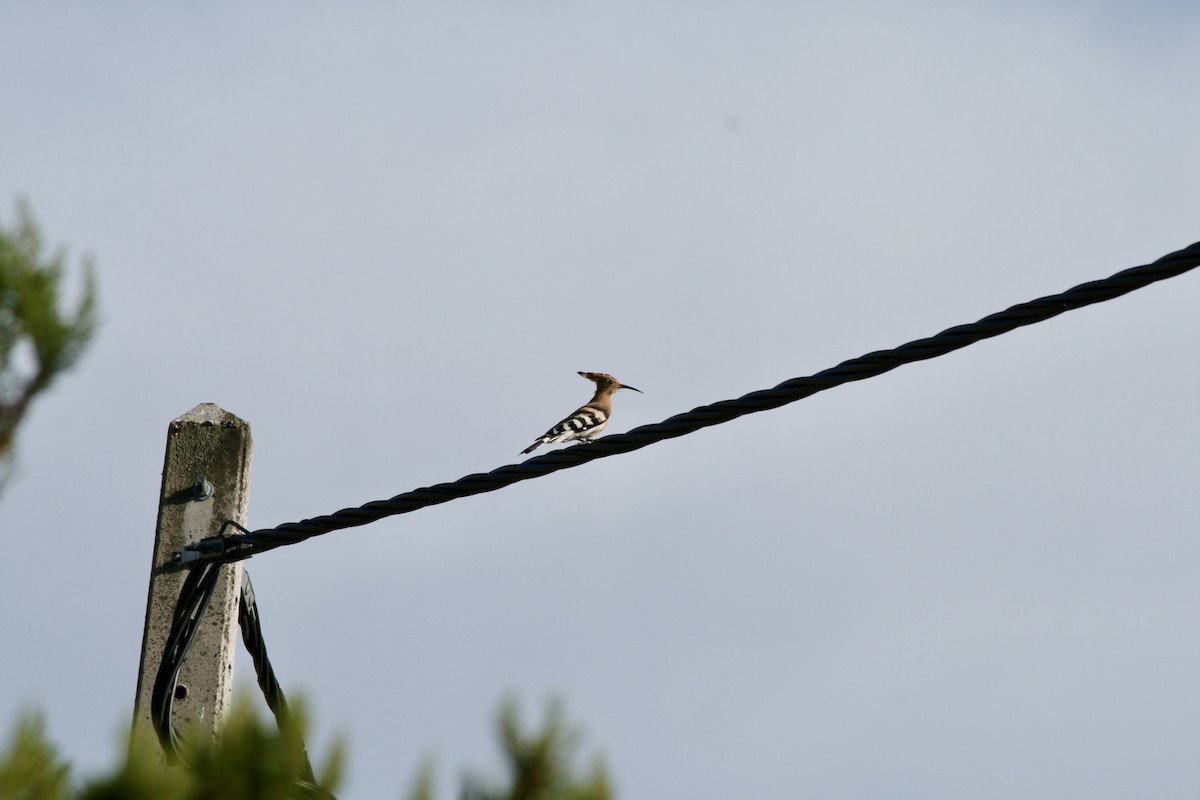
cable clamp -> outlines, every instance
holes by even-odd
[[[223,560],[226,550],[226,540],[222,537],[212,537],[193,542],[176,549],[172,554],[169,562],[163,567],[169,571],[177,571],[189,567],[198,562]]]

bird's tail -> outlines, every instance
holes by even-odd
[[[527,448],[522,451],[522,454],[528,454],[532,452],[539,447],[544,444],[548,441],[548,437],[542,437],[537,440]]]

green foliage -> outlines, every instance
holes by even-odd
[[[265,721],[252,711],[248,703],[238,703],[232,711],[219,740],[214,744],[209,737],[199,736],[185,743],[183,758],[204,785],[192,798],[255,798],[259,800],[287,800],[295,795],[296,784],[311,782],[304,740],[306,725],[302,704],[293,707],[281,730],[271,721]],[[314,793],[314,797],[330,797],[340,778],[343,749],[339,743],[329,756],[319,783],[326,791]]]
[[[198,734],[185,742],[181,767],[168,767],[156,741],[145,735],[131,737],[124,760],[111,774],[90,780],[81,789],[69,787],[69,766],[60,760],[46,736],[44,722],[39,715],[28,715],[19,720],[7,748],[0,755],[0,797],[4,800],[290,800],[330,798],[340,779],[343,747],[334,745],[319,778],[320,788],[312,784],[303,747],[304,712],[294,710],[281,732],[272,720],[261,719],[246,702],[238,702],[230,714],[218,741]]]
[[[18,200],[16,225],[10,230],[0,227],[0,479],[12,461],[15,432],[34,397],[49,388],[57,377],[75,365],[93,337],[97,325],[96,288],[93,264],[84,259],[84,284],[82,294],[73,311],[64,314],[60,307],[61,281],[66,260],[65,251],[60,248],[49,254],[45,253],[41,234],[26,203]]]
[[[8,744],[0,754],[0,797],[9,800],[65,800],[68,796],[69,766],[60,760],[55,749],[46,736],[44,719],[40,714],[30,713],[19,719]]]
[[[181,769],[168,769],[164,763],[162,753],[152,741],[135,736],[131,741],[124,762],[110,775],[90,780],[83,789],[71,796],[78,800],[160,800],[187,800],[195,796],[195,777]]]
[[[461,797],[465,800],[610,800],[612,792],[605,768],[599,759],[595,759],[586,774],[575,777],[573,764],[581,739],[581,733],[565,723],[561,705],[556,702],[549,703],[541,731],[524,733],[516,702],[510,698],[503,703],[498,717],[497,730],[508,773],[506,785],[485,781],[477,777],[467,777]],[[429,800],[431,794],[426,786],[426,795],[413,794],[413,800]]]
[[[132,736],[122,762],[111,773],[87,780],[81,788],[69,786],[70,769],[46,737],[44,720],[36,714],[19,719],[7,748],[0,752],[0,797],[4,800],[303,800],[331,800],[342,775],[343,746],[334,745],[312,784],[303,743],[306,728],[302,704],[293,708],[281,732],[272,719],[263,719],[248,703],[239,701],[227,718],[218,741],[202,735],[185,738],[180,766],[168,767],[156,741],[148,735]],[[560,704],[549,705],[541,730],[526,732],[522,727],[515,701],[505,701],[498,717],[497,730],[506,765],[506,779],[497,781],[467,776],[459,796],[463,800],[610,800],[612,793],[604,767],[597,759],[586,773],[576,777],[573,764],[581,735],[565,723]],[[433,767],[427,763],[421,768],[408,796],[412,800],[435,800]]]
[[[409,795],[409,800],[435,800],[436,794],[434,789],[435,771],[432,762],[427,761],[420,768]]]
[[[113,775],[93,781],[78,796],[80,800],[288,800],[299,797],[330,798],[340,779],[343,747],[336,744],[327,759],[317,786],[312,784],[303,742],[306,725],[302,707],[291,712],[280,730],[273,720],[260,717],[247,702],[238,701],[222,726],[222,735],[216,740],[204,735],[185,736],[181,754],[182,767],[168,768],[156,744],[143,737],[134,737],[125,762]]]

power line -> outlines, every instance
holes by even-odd
[[[486,492],[607,457],[625,453],[750,414],[777,408],[844,384],[881,375],[903,365],[944,355],[979,341],[1055,317],[1067,311],[1110,300],[1150,284],[1176,276],[1200,266],[1200,241],[1148,264],[1123,270],[1108,278],[1082,284],[1064,292],[1016,305],[972,323],[950,328],[930,337],[916,340],[890,350],[871,352],[810,376],[793,378],[772,388],[699,407],[654,424],[641,426],[624,433],[604,437],[591,444],[551,452],[486,472],[468,475],[452,482],[436,484],[330,514],[254,531],[239,528],[239,533],[199,541],[178,550],[172,564],[179,569],[201,563],[234,561],[330,532],[371,523],[379,519]]]

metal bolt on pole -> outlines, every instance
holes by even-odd
[[[170,630],[174,610],[186,572],[164,570],[176,549],[192,541],[217,535],[227,519],[245,525],[252,444],[249,423],[215,405],[205,402],[169,424],[134,713],[134,736],[155,739],[150,710],[151,694]],[[175,685],[173,709],[177,725],[215,735],[231,701],[242,567],[239,562],[222,566],[218,584]]]

